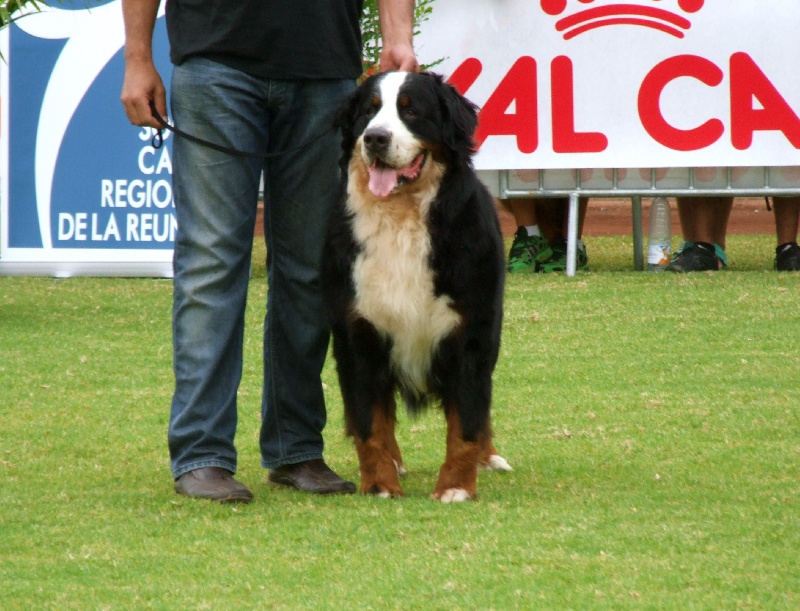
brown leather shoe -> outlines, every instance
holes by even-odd
[[[175,481],[175,491],[179,494],[193,498],[206,499],[226,503],[247,503],[252,500],[253,494],[247,487],[236,480],[228,470],[218,467],[207,467],[198,469],[185,473]]]
[[[302,491],[318,494],[353,494],[356,490],[355,484],[344,480],[328,467],[322,459],[315,459],[299,463],[281,466],[270,470],[268,477],[269,482],[292,487]]]

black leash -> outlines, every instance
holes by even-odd
[[[153,148],[158,149],[163,145],[163,130],[165,129],[175,134],[197,144],[228,154],[239,157],[253,157],[265,159],[273,158],[298,151],[312,144],[332,132],[334,128],[331,120],[331,127],[310,140],[296,147],[277,152],[267,153],[248,152],[217,144],[200,138],[183,131],[176,127],[169,124],[158,112],[153,101],[150,101],[150,108],[152,115],[161,126],[152,137],[151,142]]]

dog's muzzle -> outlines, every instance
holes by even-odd
[[[426,151],[422,151],[409,163],[398,168],[386,161],[392,140],[391,132],[383,127],[367,128],[362,137],[363,145],[366,150],[367,158],[371,160],[369,168],[369,190],[378,197],[383,198],[389,196],[398,186],[417,179],[427,157]]]

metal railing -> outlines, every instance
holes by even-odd
[[[677,169],[679,176],[670,176],[676,169],[649,169],[649,180],[641,178],[643,169],[625,170],[619,169],[601,170],[605,177],[600,181],[592,174],[598,170],[524,170],[525,174],[535,176],[534,180],[515,180],[510,169],[498,171],[499,196],[504,199],[569,197],[566,274],[574,277],[576,270],[576,257],[579,197],[598,198],[630,198],[632,206],[634,270],[644,270],[642,215],[641,197],[687,197],[714,196],[743,197],[800,196],[800,171],[796,172],[797,177],[776,176],[776,173],[799,170],[800,168],[736,168],[728,167],[703,169],[693,168]],[[716,176],[712,179],[699,180],[697,173],[710,171]],[[628,179],[627,172],[639,172],[639,178]],[[565,180],[566,174],[571,174],[572,180]],[[592,175],[587,179],[582,175],[587,172]],[[723,169],[722,178],[717,178]]]

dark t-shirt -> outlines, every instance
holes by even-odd
[[[204,56],[257,76],[280,79],[313,78],[357,78],[362,72],[360,22],[363,0],[167,0],[166,19],[173,63],[178,65],[191,56]]]

